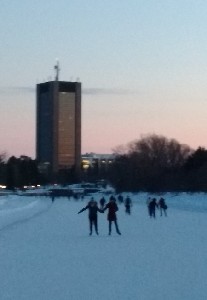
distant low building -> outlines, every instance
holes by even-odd
[[[82,154],[81,158],[82,164],[82,168],[83,170],[87,170],[89,167],[93,168],[97,167],[100,168],[105,167],[103,168],[108,168],[109,165],[113,162],[115,158],[115,154],[101,154],[89,153],[85,153],[87,154]]]

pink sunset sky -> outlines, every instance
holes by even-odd
[[[37,83],[53,79],[55,60],[58,56],[60,63],[60,80],[76,81],[78,77],[82,84],[82,152],[111,153],[117,146],[126,144],[144,135],[154,133],[174,139],[195,149],[200,146],[207,147],[206,121],[207,109],[207,44],[206,39],[207,25],[206,21],[207,5],[205,1],[162,0],[154,1],[131,0],[123,3],[117,0],[98,1],[92,5],[82,0],[39,1],[30,2],[23,0],[17,5],[11,1],[4,1],[0,10],[1,42],[0,55],[1,59],[0,86],[0,138],[1,142],[0,153],[6,152],[8,156],[28,155],[35,158],[35,120],[36,116],[35,89]]]

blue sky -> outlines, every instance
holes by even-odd
[[[33,0],[9,1],[3,0],[1,4],[0,17],[0,36],[1,40],[0,55],[1,64],[0,83],[0,138],[1,142],[0,153],[5,151],[10,155],[18,156],[22,154],[35,157],[35,87],[36,83],[55,78],[53,67],[57,57],[60,62],[60,80],[73,81],[79,78],[83,86],[82,109],[82,152],[110,153],[117,146],[139,138],[144,134],[157,133],[189,145],[194,148],[201,146],[207,147],[206,136],[207,88],[206,82],[207,76],[207,44],[206,40],[207,32],[207,1],[194,0],[159,0],[99,1]]]

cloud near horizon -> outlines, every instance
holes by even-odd
[[[83,87],[82,92],[84,95],[123,95],[133,94],[137,92],[136,91],[128,90],[130,89],[112,88],[84,88]],[[0,95],[3,94],[23,93],[26,94],[31,93],[35,93],[35,87],[24,86],[14,87],[16,86],[13,86],[9,87],[0,87]]]
[[[130,90],[126,89],[116,88],[86,88],[84,89],[83,90],[83,94],[90,95],[110,95],[108,94],[115,95],[125,95],[135,93],[135,91]]]

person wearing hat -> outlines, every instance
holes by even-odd
[[[95,231],[98,236],[98,221],[97,212],[103,213],[103,210],[99,209],[97,203],[94,199],[93,197],[92,197],[87,206],[80,210],[78,213],[79,214],[88,209],[89,213],[88,215],[89,219],[89,227],[90,231],[89,235],[92,235],[93,229],[94,226],[95,230]]]

